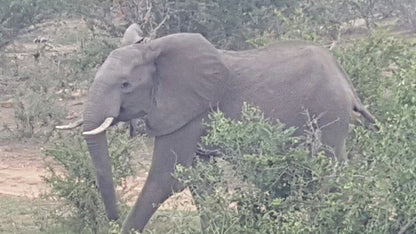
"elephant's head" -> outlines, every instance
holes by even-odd
[[[217,50],[208,41],[198,34],[175,34],[151,41],[145,44],[134,44],[114,50],[99,69],[94,80],[84,112],[84,135],[95,166],[100,190],[104,201],[108,217],[113,220],[118,218],[115,195],[112,179],[111,166],[108,154],[106,135],[105,130],[112,124],[137,118],[144,118],[149,135],[154,136],[167,135],[179,129],[195,118],[208,111],[220,101],[224,93],[225,84],[230,75]]]

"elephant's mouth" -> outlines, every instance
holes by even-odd
[[[115,125],[119,122],[124,122],[129,121],[133,119],[143,119],[146,123],[146,117],[147,115],[144,111],[140,113],[141,114],[136,116],[138,117],[130,118],[121,118],[120,115],[117,117],[116,118],[112,117],[107,117],[102,124],[98,127],[92,130],[88,131],[84,131],[83,134],[84,136],[88,136],[95,135],[99,134],[103,132],[108,128]]]
[[[121,106],[120,111],[120,113],[115,119],[113,123],[113,125],[116,123],[121,122],[125,122],[129,121],[133,119],[141,119],[145,120],[147,116],[147,114],[144,110],[133,113],[130,113],[123,108]]]

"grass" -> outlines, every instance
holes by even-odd
[[[45,232],[39,229],[39,219],[42,217],[47,217],[50,211],[56,204],[51,202],[38,199],[34,199],[18,197],[0,196],[0,233],[17,233],[21,234],[28,233],[32,234],[43,233],[63,233],[63,230],[60,231],[56,229]]]
[[[54,220],[51,217],[51,212],[58,206],[57,202],[20,197],[0,196],[0,233],[15,234],[48,234],[57,233],[76,234],[76,232],[71,230],[66,227],[61,227],[53,223]],[[177,228],[185,226],[190,227],[194,230],[199,230],[199,217],[196,211],[161,210],[160,210],[158,210],[146,227],[146,233],[178,233]],[[186,233],[191,233],[190,231]]]
[[[157,210],[155,214],[147,225],[144,231],[146,233],[152,233],[156,234],[161,233],[200,233],[200,220],[199,215],[197,211],[191,211],[169,210]]]

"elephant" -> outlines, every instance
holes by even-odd
[[[207,132],[203,123],[212,111],[221,111],[229,118],[238,119],[244,102],[260,107],[266,117],[279,120],[289,126],[297,127],[295,134],[302,135],[306,129],[305,109],[312,116],[318,116],[317,125],[321,126],[321,141],[333,149],[326,154],[341,160],[346,157],[345,142],[352,115],[360,115],[368,122],[375,123],[375,119],[360,101],[346,74],[328,50],[308,42],[298,41],[286,41],[273,43],[263,48],[240,51],[232,51],[218,50],[206,39],[198,33],[179,33],[169,35],[143,43],[132,43],[112,51],[96,73],[85,107],[83,122],[83,134],[95,168],[99,190],[104,203],[107,216],[110,220],[119,220],[119,214],[117,208],[106,135],[106,130],[115,123],[141,119],[145,122],[147,135],[154,137],[154,148],[151,166],[144,186],[137,200],[122,225],[122,233],[127,233],[131,230],[142,231],[158,206],[175,192],[184,189],[183,185],[172,176],[176,165],[191,167],[196,157],[201,137]]]

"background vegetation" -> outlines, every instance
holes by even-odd
[[[0,93],[14,97],[15,126],[4,125],[0,133],[1,139],[40,139],[50,145],[45,155],[54,159],[44,180],[51,188],[48,198],[59,201],[46,218],[38,218],[45,213],[39,211],[35,224],[42,233],[57,232],[52,227],[75,233],[118,232],[117,224],[108,225],[104,217],[88,155],[78,133],[56,133],[52,128],[69,114],[61,101],[70,101],[78,98],[73,92],[86,93],[96,70],[110,51],[118,46],[118,41],[127,26],[134,21],[140,25],[144,36],[154,38],[177,32],[200,32],[220,49],[243,49],[261,46],[273,40],[296,39],[312,40],[332,50],[349,75],[363,101],[379,121],[380,131],[367,130],[360,124],[353,124],[348,146],[349,160],[342,164],[327,158],[318,149],[315,156],[310,159],[300,138],[291,136],[292,130],[263,117],[260,110],[248,105],[242,110],[243,120],[238,122],[227,119],[219,113],[214,113],[207,125],[212,130],[204,140],[207,144],[222,145],[223,157],[215,163],[206,164],[198,163],[194,169],[179,168],[176,176],[186,184],[202,191],[209,189],[211,193],[200,193],[196,200],[201,206],[200,211],[212,218],[207,228],[214,233],[416,233],[416,140],[416,57],[414,35],[416,28],[416,2],[412,0],[320,0],[316,1],[300,0],[259,1],[255,0],[198,1],[192,0],[72,0],[66,1],[54,0],[5,0],[0,3],[0,50],[9,51],[16,47],[14,43],[22,33],[28,33],[37,24],[54,21],[62,37],[56,43],[66,46],[76,43],[79,49],[74,52],[51,54],[53,43],[38,43],[33,56],[34,64],[23,64],[19,58],[0,57]],[[111,144],[116,181],[120,182],[134,173],[134,164],[141,160],[132,157],[131,141],[119,129],[113,132]],[[196,233],[200,231],[193,212],[176,212],[158,216],[148,231],[179,233]],[[76,35],[68,34],[62,21],[66,19],[82,19],[84,27],[79,26]],[[160,217],[171,226],[161,229],[157,222]],[[138,138],[135,147],[145,147]],[[126,201],[120,201],[120,206],[126,206]]]

